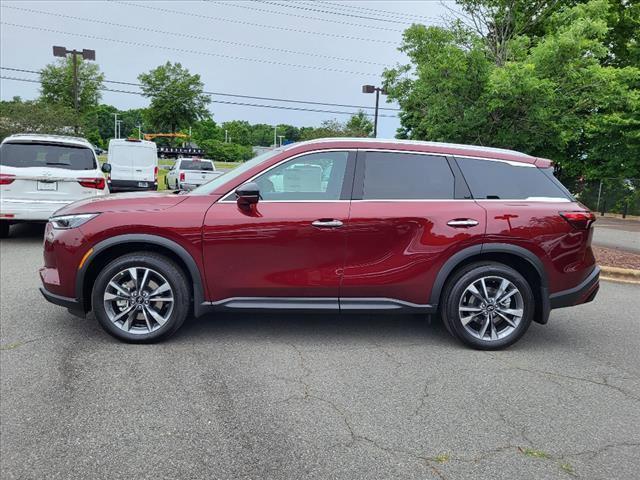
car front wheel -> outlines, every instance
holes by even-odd
[[[492,262],[471,264],[457,272],[447,284],[443,300],[442,314],[446,327],[453,335],[464,343],[474,348],[485,350],[501,349],[513,344],[523,336],[531,323],[535,307],[533,293],[527,280],[517,271],[503,264]]]
[[[168,337],[177,331],[184,321],[188,313],[190,304],[190,290],[187,278],[183,271],[171,260],[159,254],[143,252],[138,252],[119,257],[109,263],[98,275],[94,284],[92,295],[92,304],[96,317],[103,328],[112,335],[127,342],[142,343],[157,341]]]

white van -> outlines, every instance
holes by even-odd
[[[108,179],[109,187],[111,192],[120,191],[153,190],[157,190],[158,166],[157,147],[155,143],[151,141],[132,139],[113,139],[109,142],[107,162],[112,166]]]

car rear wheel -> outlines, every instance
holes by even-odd
[[[521,338],[531,324],[535,307],[533,294],[530,286],[525,278],[515,270],[503,264],[492,262],[472,264],[458,271],[448,283],[445,291],[442,312],[443,320],[447,328],[453,335],[464,343],[474,348],[486,350],[493,350],[507,347]]]
[[[9,237],[10,227],[10,223],[6,221],[0,221],[0,238],[5,238]]]
[[[126,342],[143,343],[157,341],[168,337],[177,331],[184,321],[188,313],[190,304],[190,291],[187,278],[183,271],[173,262],[164,256],[153,253],[138,252],[122,256],[110,262],[98,275],[94,284],[92,295],[92,303],[95,314],[102,327],[110,334]]]

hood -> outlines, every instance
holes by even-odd
[[[178,195],[171,192],[162,193],[156,192],[136,192],[132,193],[112,194],[111,195],[81,200],[70,204],[56,211],[54,215],[62,215],[86,213],[121,212],[146,211],[160,211],[175,206],[183,201],[188,197],[185,195]]]

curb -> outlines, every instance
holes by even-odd
[[[640,270],[621,268],[617,267],[605,266],[600,266],[601,272],[600,279],[605,280],[625,283],[640,284]]]

